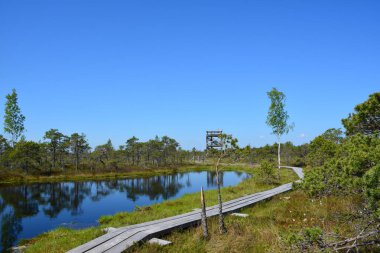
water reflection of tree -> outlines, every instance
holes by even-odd
[[[207,174],[207,186],[208,188],[212,187],[216,187],[217,185],[216,176],[216,172],[214,171],[208,171]],[[219,181],[221,186],[225,185],[224,184],[224,172],[220,171],[219,174]]]
[[[41,198],[39,203],[43,206],[43,211],[45,215],[51,218],[55,218],[64,208],[70,210],[70,197],[71,199],[70,190],[70,185],[61,183],[57,183],[55,184],[47,184],[43,185],[41,191],[43,192],[44,198]]]
[[[3,214],[2,213],[1,222],[1,244],[2,252],[7,252],[8,249],[13,246],[16,240],[17,240],[18,234],[22,231],[21,220],[21,219],[16,217],[14,212],[12,210]]]
[[[104,182],[95,182],[91,183],[95,188],[95,194],[93,195],[91,195],[91,200],[94,201],[99,201],[104,197],[108,196],[112,191]]]
[[[117,190],[122,192],[126,192],[128,198],[135,202],[139,196],[148,196],[150,200],[156,200],[160,198],[167,199],[176,195],[183,186],[184,185],[180,183],[180,179],[185,175],[181,174],[171,174],[173,175],[155,176],[148,178],[143,178],[129,179],[118,181],[120,184]]]
[[[29,186],[20,186],[18,187],[9,187],[0,189],[0,194],[2,199],[6,206],[11,206],[14,211],[14,215],[17,217],[25,217],[32,216],[38,213],[38,201],[36,201],[36,196],[38,195],[36,191],[31,191]]]
[[[0,203],[1,219],[1,245],[2,250],[5,250],[13,245],[17,240],[18,235],[22,230],[21,222],[22,218],[34,216],[40,211],[40,207],[46,216],[53,218],[57,216],[63,209],[67,209],[74,215],[80,213],[80,206],[82,201],[90,192],[90,190],[87,183],[48,183],[46,184],[35,184],[0,188],[0,193],[1,199]]]
[[[86,197],[91,195],[91,183],[89,182],[79,182],[75,183],[74,182],[74,187],[71,188],[71,194],[72,198],[70,199],[70,203],[68,208],[71,212],[72,215],[76,215],[82,213],[81,204]]]
[[[103,198],[116,191],[121,192],[126,192],[129,199],[136,201],[138,197],[144,195],[148,196],[150,200],[155,200],[160,198],[167,199],[176,195],[180,189],[185,186],[179,182],[185,174],[172,174],[174,175],[157,176],[146,178],[142,178],[119,180],[113,180],[94,182],[85,182],[53,183],[35,184],[7,187],[0,187],[0,194],[1,198],[0,207],[0,213],[4,210],[6,206],[10,206],[14,211],[14,215],[20,218],[32,216],[36,215],[41,209],[47,217],[54,218],[63,210],[68,210],[73,215],[81,214],[82,210],[81,205],[84,199],[89,198],[93,201],[99,201]],[[190,181],[185,184],[190,185]]]

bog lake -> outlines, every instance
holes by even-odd
[[[209,171],[198,171],[196,172],[181,172],[170,174],[147,177],[120,179],[112,179],[97,181],[38,183],[0,187],[1,235],[1,249],[6,249],[16,244],[19,240],[33,237],[58,227],[67,227],[76,229],[96,226],[100,216],[113,214],[124,211],[130,212],[139,207],[145,206],[180,197],[187,193],[199,192],[202,185],[205,190],[217,189],[215,172]],[[231,171],[220,172],[220,182],[223,187],[233,186],[250,177],[248,173]]]

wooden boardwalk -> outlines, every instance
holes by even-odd
[[[160,236],[178,228],[185,228],[194,225],[199,224],[201,217],[200,210],[196,210],[191,212],[171,217],[153,221],[138,224],[119,228],[112,231],[89,242],[69,251],[71,253],[81,253],[85,252],[98,253],[103,252],[118,253],[123,251],[137,242],[155,237]],[[241,197],[233,200],[227,201],[223,203],[223,212],[225,214],[237,211],[243,208],[251,205],[262,200],[267,199],[275,195],[288,191],[292,189],[292,183],[288,183],[278,187],[265,191]],[[207,217],[210,217],[218,215],[218,206],[216,205],[207,208]],[[302,180],[303,176],[302,168],[283,166],[281,167],[292,169]]]

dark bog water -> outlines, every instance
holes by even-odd
[[[100,216],[113,214],[123,211],[133,211],[136,206],[144,206],[179,197],[185,194],[200,191],[201,185],[206,189],[216,189],[216,183],[215,172],[189,172],[143,178],[136,178],[113,180],[74,182],[46,183],[40,183],[14,186],[0,187],[1,235],[1,248],[6,249],[17,243],[20,239],[32,237],[60,226],[75,228],[82,228],[97,225],[97,220]],[[222,186],[234,186],[250,176],[245,173],[228,171],[220,173]]]

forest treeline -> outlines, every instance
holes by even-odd
[[[0,167],[5,171],[22,171],[29,174],[47,174],[67,172],[80,172],[89,171],[93,172],[112,171],[117,171],[132,168],[143,168],[174,167],[186,164],[207,162],[208,157],[206,152],[194,149],[185,151],[176,140],[168,136],[156,137],[147,141],[141,141],[134,136],[126,140],[125,144],[115,148],[110,139],[104,144],[91,148],[84,133],[63,133],[57,129],[51,129],[47,131],[39,142],[28,140],[23,135],[25,131],[24,124],[25,118],[18,104],[18,96],[15,89],[6,98],[3,129],[5,134],[0,136]],[[243,148],[239,148],[229,155],[226,161],[235,162],[258,163],[264,160],[275,161],[277,153],[277,143],[258,148],[247,146]],[[303,165],[307,153],[308,145],[295,146],[290,141],[283,145],[282,159],[286,164]]]
[[[68,136],[64,135],[56,129],[47,130],[42,142],[29,141],[22,139],[13,145],[12,147],[4,137],[0,136],[1,146],[1,164],[3,168],[10,169],[21,169],[27,173],[31,173],[74,170],[75,171],[84,171],[89,170],[94,172],[102,170],[118,170],[128,167],[156,167],[178,165],[183,164],[187,162],[200,152],[196,151],[190,151],[182,150],[176,140],[166,136],[155,138],[145,142],[140,142],[138,138],[134,137],[127,140],[125,145],[119,147],[119,149],[115,149],[110,139],[104,144],[91,148],[86,138],[85,134],[74,133]]]
[[[195,156],[201,156],[201,152],[194,149],[190,151],[183,150],[175,139],[166,136],[156,137],[145,142],[140,141],[134,136],[126,141],[125,144],[115,149],[110,139],[104,144],[91,148],[85,134],[81,133],[66,134],[56,129],[51,129],[46,131],[41,141],[37,142],[25,139],[24,134],[25,130],[24,125],[25,117],[22,113],[18,103],[18,97],[15,89],[11,93],[6,96],[6,100],[4,118],[4,132],[8,139],[4,135],[0,135],[0,165],[3,170],[8,171],[14,171],[21,170],[27,173],[38,174],[45,174],[61,172],[73,171],[77,172],[90,171],[94,172],[104,170],[118,170],[133,167],[155,167],[180,165],[195,159]]]
[[[42,141],[38,142],[33,141],[22,138],[12,146],[7,139],[0,135],[0,164],[4,171],[22,170],[26,173],[35,174],[46,174],[64,172],[80,172],[89,171],[93,172],[112,171],[117,171],[132,168],[142,168],[174,167],[187,164],[202,163],[207,162],[208,157],[205,151],[199,151],[194,148],[191,150],[183,150],[176,140],[167,136],[159,137],[143,142],[136,137],[130,138],[116,150],[110,139],[104,144],[91,148],[86,138],[85,134],[74,133],[70,135],[66,135],[55,129],[51,129],[45,133]],[[273,144],[257,148],[248,146],[236,150],[225,160],[229,162],[241,162],[253,164],[259,163],[264,160],[275,162],[277,157],[277,144]],[[282,158],[284,163],[301,166],[305,163],[308,147],[308,143],[297,147],[290,142],[285,142],[283,146]]]

